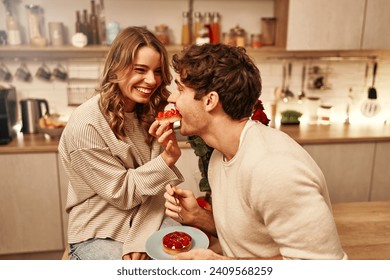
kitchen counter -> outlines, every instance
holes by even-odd
[[[310,125],[303,124],[299,125],[286,125],[275,127],[288,134],[301,145],[319,144],[342,143],[386,142],[390,142],[390,125],[377,124],[373,125],[366,124],[362,125],[353,124],[347,125],[342,124],[320,125]],[[0,154],[16,153],[57,152],[58,143],[59,139],[50,139],[47,135],[39,134],[26,134],[18,133],[17,137],[12,140],[9,144],[4,145],[0,145]],[[178,145],[182,148],[190,148],[190,145],[185,141],[180,141]]]
[[[53,152],[57,152],[58,148],[59,138],[51,138],[48,136],[40,133],[34,134],[28,134],[18,133],[16,137],[9,143],[5,145],[0,145],[0,154],[23,153],[32,153]]]

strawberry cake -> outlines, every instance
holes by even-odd
[[[181,120],[181,116],[178,110],[173,108],[172,109],[164,111],[165,112],[159,112],[157,115],[156,119],[160,121],[167,121],[171,123],[173,123]]]
[[[188,251],[192,248],[192,237],[187,233],[179,231],[175,231],[165,235],[162,240],[162,244],[164,252],[168,254],[173,255],[183,252],[187,252]]]

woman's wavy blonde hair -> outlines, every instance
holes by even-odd
[[[170,71],[167,51],[161,42],[149,31],[145,28],[139,27],[128,27],[120,32],[114,40],[106,58],[104,69],[100,85],[97,91],[101,95],[100,100],[101,110],[106,117],[110,126],[117,138],[123,140],[126,136],[124,127],[125,119],[124,115],[125,99],[119,87],[118,73],[125,70],[131,69],[136,54],[139,49],[146,46],[154,49],[160,54],[161,60],[162,82],[161,84],[152,95],[148,104],[137,103],[135,108],[136,116],[147,132],[158,111],[162,111],[167,104],[167,100],[169,93],[167,86],[171,83],[172,77]],[[154,138],[148,134],[146,141],[149,145]]]

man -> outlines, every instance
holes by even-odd
[[[196,249],[176,255],[174,259],[347,259],[346,255],[341,247],[333,216],[325,179],[319,167],[303,148],[283,132],[266,126],[259,122],[251,120],[253,109],[261,93],[261,79],[259,71],[254,63],[246,54],[244,49],[221,45],[206,44],[201,46],[191,46],[180,56],[174,55],[173,62],[178,90],[169,97],[168,101],[175,104],[182,116],[180,132],[184,135],[198,135],[210,146],[214,148],[209,164],[208,177],[212,193],[212,212],[199,207],[192,192],[176,187],[166,189],[166,214],[179,221],[178,214],[184,219],[183,223],[197,227],[218,237],[223,253],[219,255],[208,249]],[[176,204],[175,197],[179,200],[179,205]]]

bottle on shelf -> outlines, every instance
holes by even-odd
[[[20,45],[21,43],[21,36],[18,23],[15,18],[10,13],[8,16],[7,14],[7,19],[6,24],[7,30],[8,44],[11,45]]]
[[[212,39],[214,35],[213,34],[211,26],[212,22],[212,17],[210,12],[206,12],[204,15],[204,22],[203,26],[208,29],[209,40],[211,44],[212,43]]]
[[[190,31],[189,16],[190,16],[189,12],[183,12],[182,17],[183,15],[182,22],[181,39],[181,43],[183,46],[187,46],[191,44]]]
[[[195,12],[194,15],[193,33],[193,42],[196,42],[196,40],[200,31],[203,26],[203,18],[201,13],[199,12]]]
[[[96,9],[98,17],[99,31],[99,36],[100,42],[102,45],[106,45],[107,43],[106,24],[105,15],[105,11],[104,0],[100,0],[99,4],[96,5]]]
[[[81,20],[80,11],[76,11],[76,16],[75,29],[75,33],[82,33],[82,24]]]
[[[88,44],[90,44],[92,43],[90,31],[90,24],[88,20],[88,14],[86,9],[84,9],[83,12],[83,18],[82,25],[82,29],[81,29],[83,34],[87,36],[88,42]]]
[[[99,29],[98,18],[96,12],[95,0],[91,0],[91,6],[90,23],[90,27],[91,43],[94,45],[100,44],[99,33]]]
[[[214,12],[212,16],[211,31],[211,43],[216,44],[220,43],[220,38],[221,34],[220,33],[220,15],[218,12]]]

